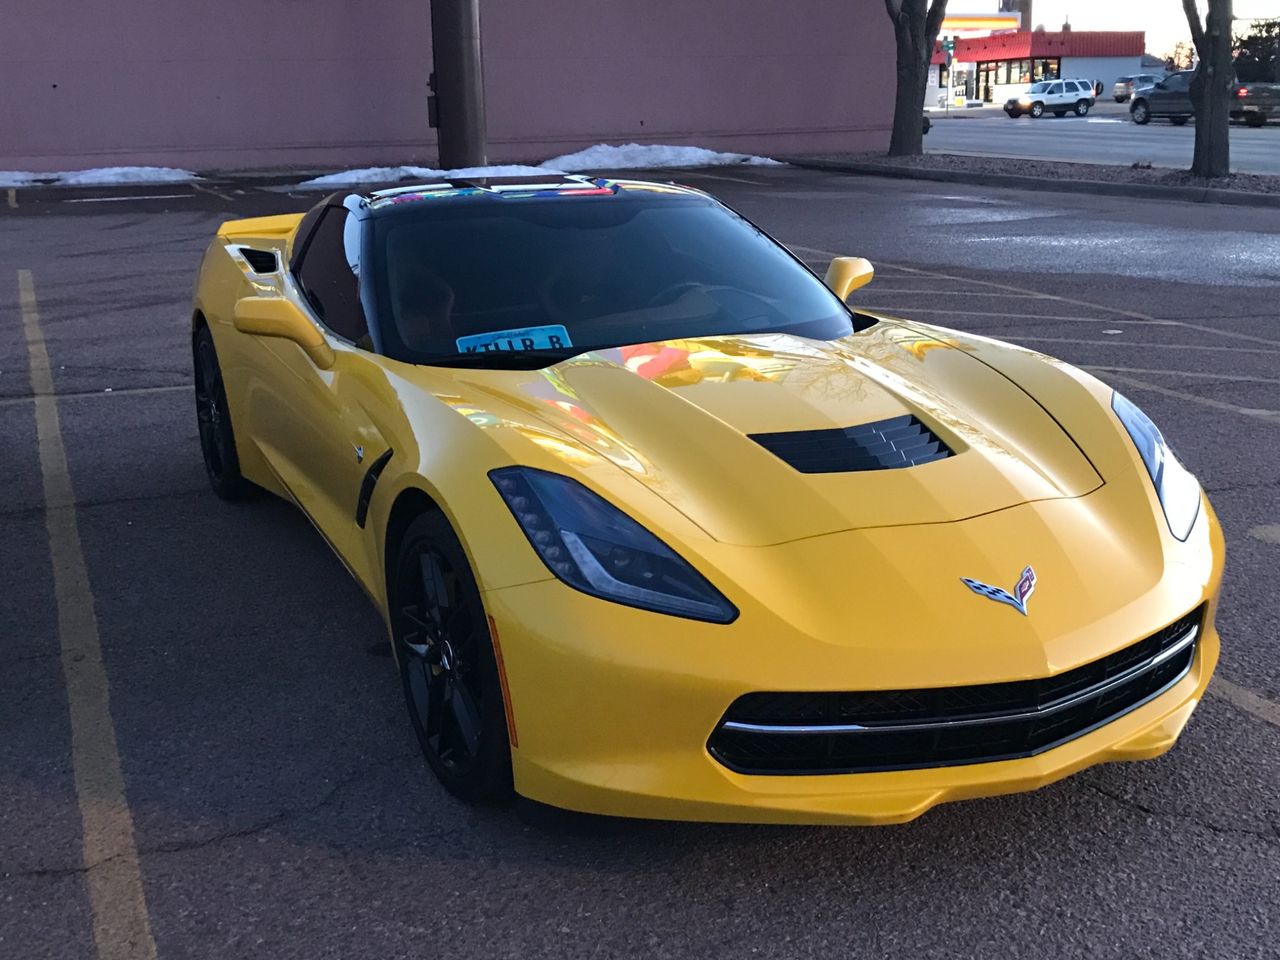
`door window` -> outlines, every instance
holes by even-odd
[[[1053,83],[1050,87],[1048,91],[1048,96],[1061,95],[1063,89],[1061,83]]]
[[[339,207],[327,207],[296,271],[297,278],[307,299],[320,321],[338,336],[359,346],[367,347],[368,326],[359,295],[358,227],[347,210]]]

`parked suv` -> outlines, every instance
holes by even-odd
[[[1115,102],[1123,103],[1129,100],[1138,89],[1153,85],[1162,79],[1162,75],[1150,74],[1139,74],[1119,77],[1114,84],[1112,92]]]
[[[1190,85],[1196,71],[1181,71],[1170,75],[1150,86],[1137,88],[1134,92],[1130,109],[1131,119],[1136,123],[1142,125],[1157,117],[1167,117],[1174,125],[1183,125],[1193,116],[1193,109],[1190,94]]]
[[[1056,116],[1063,117],[1070,109],[1083,118],[1096,101],[1091,81],[1076,79],[1042,81],[1033,84],[1022,94],[1006,101],[1003,109],[1012,119],[1027,113],[1031,118],[1039,118],[1048,110]]]

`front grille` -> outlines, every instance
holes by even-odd
[[[715,759],[737,772],[757,774],[818,774],[868,772],[968,764],[1033,756],[1090,732],[1160,695],[1185,675],[1192,664],[1204,613],[1203,606],[1138,643],[1088,664],[1048,678],[970,686],[887,691],[747,694],[733,702],[707,745]]]
[[[949,457],[953,453],[927,426],[913,415],[907,414],[879,421],[843,428],[751,434],[750,438],[799,471],[805,473],[828,473],[878,470],[913,466]]]

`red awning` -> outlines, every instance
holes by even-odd
[[[1145,50],[1145,35],[1143,31],[1072,31],[1058,32],[1036,31],[1019,31],[996,34],[983,38],[961,38],[956,41],[955,59],[968,63],[991,61],[1065,57],[1141,57]]]

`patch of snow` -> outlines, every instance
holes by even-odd
[[[544,162],[543,166],[573,172],[601,169],[651,169],[671,167],[691,167],[737,165],[782,165],[777,161],[763,157],[734,153],[719,152],[700,147],[630,143],[623,145],[599,144],[574,153],[557,157]]]
[[[141,184],[187,182],[198,178],[194,172],[177,168],[146,166],[123,166],[85,169],[76,171],[33,172],[27,171],[0,171],[0,186],[7,187],[28,186],[34,184],[91,185]]]
[[[325,189],[365,183],[389,183],[407,180],[426,182],[456,178],[502,177],[579,172],[595,170],[646,169],[735,165],[782,165],[777,161],[765,157],[715,151],[699,147],[667,145],[644,145],[632,143],[621,145],[598,144],[580,151],[550,159],[536,166],[516,165],[501,165],[444,170],[415,166],[374,167],[343,171],[310,179],[298,185],[302,189]]]
[[[184,169],[153,166],[121,166],[88,169],[57,174],[57,182],[64,185],[87,185],[188,182],[199,178],[194,172]]]
[[[305,189],[322,189],[368,183],[386,183],[408,180],[424,182],[462,178],[499,177],[531,175],[544,175],[548,173],[561,172],[547,168],[522,165],[499,165],[445,170],[414,166],[374,167],[343,171],[318,177],[302,182],[298,186]]]

